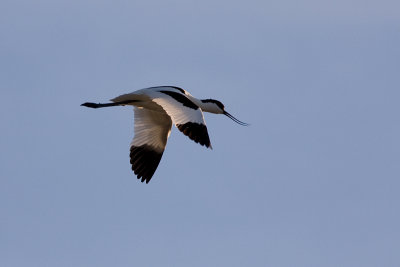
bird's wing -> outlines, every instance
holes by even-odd
[[[134,117],[135,121],[134,128],[134,137],[131,143],[130,150],[130,162],[132,165],[132,169],[137,176],[137,178],[144,182],[148,183],[157,169],[166,145],[171,129],[172,123],[171,119],[167,114],[146,109],[134,107]]]
[[[152,100],[163,108],[167,114],[171,117],[173,122],[178,129],[195,142],[208,147],[212,148],[211,145],[206,125],[204,119],[202,110],[194,103],[183,94],[175,92],[167,91],[160,90],[157,94]]]

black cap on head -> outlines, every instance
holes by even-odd
[[[205,100],[200,100],[204,103],[213,103],[217,105],[221,110],[224,110],[224,106],[220,101],[212,99],[203,99]]]

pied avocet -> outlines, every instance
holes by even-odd
[[[195,98],[186,91],[178,87],[172,86],[159,86],[138,90],[131,93],[121,95],[115,98],[111,99],[112,103],[99,104],[87,102],[81,105],[92,108],[98,108],[114,106],[122,106],[129,105],[134,106],[134,137],[130,146],[130,161],[133,171],[142,182],[148,183],[157,169],[166,145],[171,130],[172,122],[182,132],[191,139],[197,143],[208,148],[212,148],[203,115],[203,112],[208,112],[216,114],[224,114],[240,125],[249,125],[240,121],[224,110],[224,106],[220,101],[212,99],[206,99],[200,100]]]

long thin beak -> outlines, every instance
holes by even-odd
[[[235,122],[243,126],[247,126],[250,124],[241,121],[237,119],[229,113],[225,111],[224,112],[223,114],[230,118],[231,119]]]

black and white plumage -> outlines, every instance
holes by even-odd
[[[134,137],[130,146],[130,161],[133,171],[142,182],[148,183],[154,174],[158,166],[165,148],[171,131],[172,123],[184,134],[197,143],[208,148],[212,148],[203,114],[203,112],[208,112],[216,114],[224,114],[239,124],[244,125],[249,125],[240,121],[224,110],[224,106],[221,102],[211,99],[200,100],[195,98],[186,91],[178,87],[170,86],[159,86],[139,90],[111,99],[112,103],[99,104],[87,102],[81,105],[92,108],[129,105],[134,106]]]

